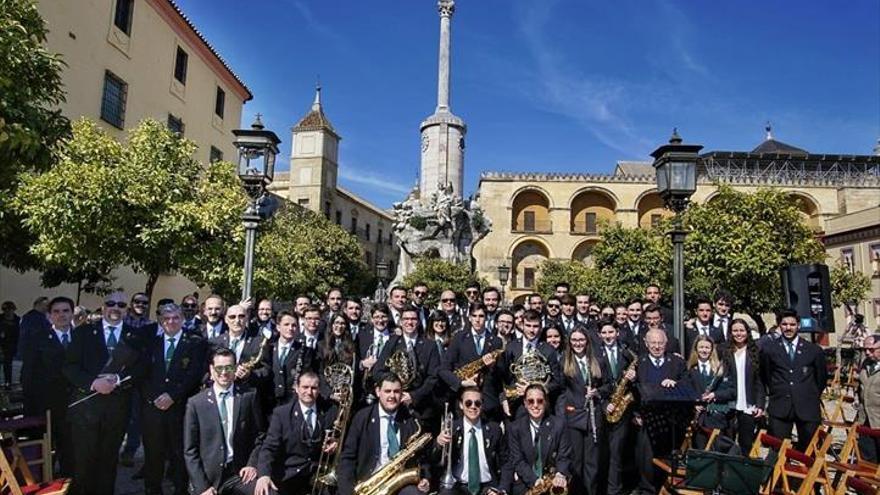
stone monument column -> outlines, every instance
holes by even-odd
[[[434,113],[425,120],[420,127],[421,135],[420,200],[426,204],[439,187],[451,186],[453,195],[461,197],[463,192],[463,167],[466,127],[463,120],[450,111],[450,66],[451,18],[455,10],[455,0],[438,0],[438,7],[440,22],[440,39],[439,48],[437,105]]]

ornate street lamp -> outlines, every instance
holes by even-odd
[[[665,203],[666,207],[674,212],[673,227],[670,233],[674,249],[673,264],[674,289],[673,298],[673,334],[679,341],[682,355],[686,355],[683,325],[684,307],[683,272],[684,268],[683,257],[683,244],[687,233],[682,224],[681,213],[685,211],[693,194],[696,190],[696,170],[700,157],[698,153],[703,145],[682,144],[682,139],[675,128],[668,144],[660,146],[650,155],[655,159],[653,165],[655,169],[658,193]]]
[[[248,204],[242,218],[246,234],[245,243],[244,280],[242,291],[242,299],[248,299],[251,295],[253,276],[253,263],[256,232],[261,219],[260,212],[260,206],[263,199],[266,195],[266,189],[273,179],[274,173],[275,158],[278,153],[278,145],[282,142],[273,131],[265,130],[258,113],[255,120],[250,129],[236,129],[232,131],[235,136],[234,144],[239,150],[238,176],[242,182],[249,199]]]
[[[501,301],[503,305],[505,298],[505,288],[509,279],[510,267],[504,262],[497,267],[498,272],[498,276],[501,287]]]
[[[379,260],[376,265],[376,271],[378,282],[377,288],[374,295],[375,302],[380,303],[386,302],[387,298],[386,292],[384,284],[388,277],[389,273],[389,264],[383,260]]]

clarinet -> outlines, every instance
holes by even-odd
[[[593,397],[588,397],[588,403],[589,417],[593,443],[596,444],[598,440],[597,438],[596,423],[595,406]],[[587,377],[587,389],[592,388],[592,375],[591,370],[588,370]]]

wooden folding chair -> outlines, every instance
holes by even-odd
[[[673,473],[673,467],[670,459],[658,458],[653,458],[653,464],[664,472],[666,479],[660,493],[665,494],[675,493],[684,495],[699,494],[703,492],[690,490],[675,486],[682,482],[686,475],[686,466],[682,464],[677,466]],[[700,431],[709,437],[703,449],[696,449],[692,447],[692,439],[686,438],[682,444],[680,452],[684,453],[690,450],[710,450],[720,434],[720,430],[700,427]]]
[[[839,461],[832,461],[828,463],[829,468],[839,473],[852,471],[862,477],[870,477],[880,480],[880,464],[868,461],[862,458],[858,443],[859,437],[864,436],[868,436],[874,438],[880,437],[880,430],[859,425],[853,425],[848,428],[847,435],[840,453]]]
[[[817,485],[823,489],[825,493],[833,493],[827,470],[825,455],[831,445],[832,439],[831,435],[826,435],[824,440],[813,456],[809,456],[791,447],[791,441],[787,439],[782,439],[763,433],[757,440],[762,445],[775,453],[776,457],[771,475],[761,491],[761,495],[769,495],[779,492],[786,494],[808,495],[812,493]],[[797,490],[792,487],[798,482],[801,484]]]
[[[4,445],[0,452],[0,493],[14,495],[63,495],[67,493],[71,479],[65,478],[37,483],[14,437],[7,434],[5,439],[8,445]]]
[[[51,412],[47,410],[45,417],[37,416],[29,416],[0,421],[0,434],[5,433],[16,438],[18,446],[23,453],[28,465],[32,469],[39,468],[40,480],[52,480],[53,478],[52,433],[51,435],[52,423]],[[21,440],[22,434],[26,432],[40,432],[36,434],[30,434],[27,440]]]
[[[854,493],[857,495],[876,495],[879,491],[877,483],[870,481],[858,476],[854,471],[846,471],[843,475],[835,487],[834,495],[844,495],[850,493]]]

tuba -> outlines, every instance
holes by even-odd
[[[626,373],[631,370],[635,370],[638,364],[638,357],[630,350],[632,361],[621,376],[608,402],[614,405],[614,411],[606,414],[606,420],[610,423],[615,423],[619,422],[626,410],[634,399],[632,392],[627,392],[629,382],[625,377]]]
[[[353,384],[354,376],[352,367],[342,362],[337,362],[327,367],[324,372],[325,377],[333,393],[339,397],[339,410],[336,418],[331,428],[326,430],[323,446],[331,442],[336,442],[337,446],[334,454],[327,453],[322,449],[312,489],[312,495],[320,494],[323,487],[332,487],[337,485],[336,468],[338,464],[342,449],[342,444],[351,412],[353,397]]]
[[[404,449],[400,451],[386,464],[381,467],[366,479],[357,484],[354,488],[354,495],[395,495],[405,486],[418,483],[420,477],[419,468],[405,469],[406,463],[415,457],[432,439],[431,433],[420,433],[420,426],[416,433],[411,437]]]

